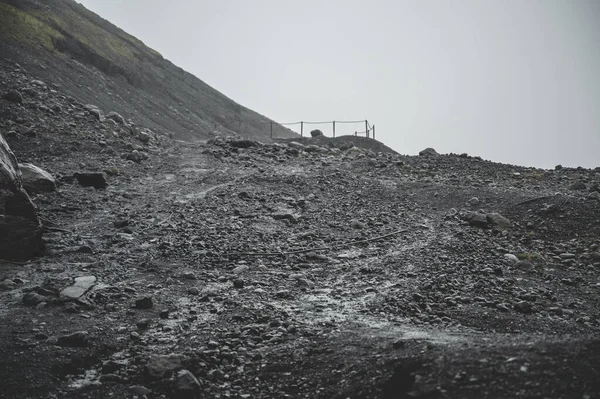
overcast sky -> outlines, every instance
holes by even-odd
[[[433,147],[439,152],[467,153],[500,162],[550,168],[558,164],[589,167],[600,166],[600,1],[596,0],[327,0],[215,0],[211,1],[165,0],[79,0],[85,6],[144,42],[170,60],[236,101],[278,122],[367,119],[376,126],[377,138],[400,153],[414,154],[426,147]],[[358,125],[335,128],[338,134],[349,133],[365,128]],[[331,135],[331,125],[318,127],[327,135]]]

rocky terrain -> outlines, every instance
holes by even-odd
[[[401,155],[375,140],[353,136],[301,138],[276,123],[272,141],[268,119],[236,103],[174,65],[136,39],[71,0],[0,0],[0,398],[461,398],[600,398],[600,169],[562,168],[547,170],[499,164],[466,154],[439,154],[429,147],[418,156]]]
[[[0,225],[5,227],[14,213],[8,201],[27,205],[26,190],[36,208],[28,208],[33,227],[22,234],[35,244],[31,247],[0,226],[3,256],[0,267],[0,397],[7,398],[512,398],[600,398],[600,171],[577,168],[535,169],[494,163],[464,154],[440,155],[430,148],[418,156],[403,156],[372,140],[351,137],[270,143],[217,138],[206,141],[179,141],[114,112],[80,102],[51,81],[41,81],[16,62],[0,60],[0,131],[19,163],[20,178],[0,196],[5,208]]]

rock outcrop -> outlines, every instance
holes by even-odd
[[[35,208],[23,186],[21,174],[16,158],[4,139],[0,134],[0,259],[25,260],[35,256],[42,247],[42,228]]]
[[[51,174],[35,165],[28,163],[23,163],[18,165],[21,172],[23,184],[26,191],[31,195],[43,192],[51,192],[56,190],[56,180]]]
[[[419,152],[419,156],[436,156],[440,154],[433,148],[427,148]]]

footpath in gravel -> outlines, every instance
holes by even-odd
[[[45,252],[27,262],[0,262],[0,356],[2,398],[196,397],[201,398],[483,398],[514,397],[593,398],[599,396],[600,260],[600,171],[565,168],[550,171],[494,163],[466,155],[439,155],[430,150],[415,158],[360,147],[360,140],[266,143],[238,139],[180,142],[118,118],[104,118],[102,111],[69,98],[43,82],[35,83],[18,71],[2,77],[23,92],[23,103],[1,101],[2,133],[20,162],[34,163],[55,177],[56,190],[31,194],[44,224]],[[88,172],[101,173],[106,184],[85,187],[81,177]]]

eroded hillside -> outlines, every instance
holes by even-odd
[[[228,98],[199,79],[173,64],[135,38],[71,0],[1,0],[0,5],[0,57],[18,62],[25,69],[41,79],[52,82],[82,102],[92,104],[105,112],[116,111],[122,115],[156,131],[186,139],[205,139],[217,136],[241,136],[268,141],[271,137],[270,120]],[[272,134],[276,137],[295,137],[295,133],[275,123]]]

